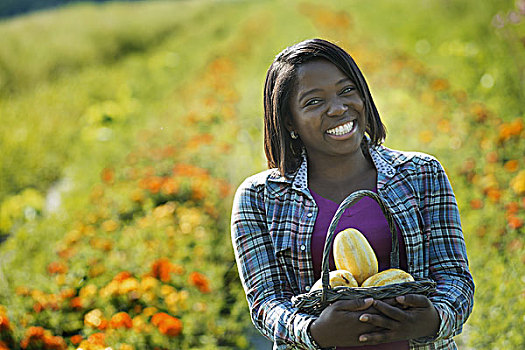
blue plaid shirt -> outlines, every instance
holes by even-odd
[[[246,179],[237,190],[234,201],[232,215],[232,240],[240,276],[247,298],[253,323],[260,332],[274,342],[274,349],[313,348],[306,331],[315,317],[298,311],[291,305],[292,296],[308,292],[315,281],[311,253],[311,238],[318,211],[316,204],[308,189],[307,174],[307,162],[305,158],[298,171],[290,177],[282,177],[276,169],[267,170]],[[382,146],[369,148],[372,159],[377,170],[377,182],[378,194],[384,199],[404,238],[408,262],[408,272],[414,276],[432,279],[437,282],[437,292],[430,298],[438,312],[441,320],[437,338],[410,340],[410,349],[457,349],[452,337],[459,334],[472,309],[474,289],[473,279],[469,271],[466,251],[457,204],[449,181],[441,164],[433,157],[420,153],[395,151]]]

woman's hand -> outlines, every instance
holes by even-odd
[[[440,319],[438,314],[430,300],[425,296],[412,294],[396,297],[395,300],[399,305],[399,307],[393,305],[393,299],[387,302],[376,300],[373,304],[375,309],[382,313],[378,314],[363,313],[360,317],[360,322],[382,328],[382,330],[375,332],[366,332],[361,334],[359,338],[361,344],[373,344],[384,343],[436,335],[438,331]]]
[[[379,312],[372,307],[374,302],[372,298],[367,299],[351,300],[341,300],[336,302],[325,308],[317,320],[310,325],[310,332],[313,338],[321,347],[344,346],[349,346],[361,344],[358,339],[361,334],[370,334],[382,330],[375,325],[361,322],[359,319],[365,309],[367,315],[379,315]]]

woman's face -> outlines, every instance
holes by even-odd
[[[358,91],[355,83],[336,66],[327,60],[323,59],[314,59],[303,64],[298,68],[296,88],[290,99],[290,108],[292,119],[287,121],[287,129],[296,131],[306,148],[309,157],[330,157],[347,155],[361,151],[360,147],[366,125],[364,102]]]

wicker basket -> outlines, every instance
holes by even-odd
[[[340,205],[333,218],[329,227],[325,243],[323,254],[321,278],[322,280],[322,289],[313,291],[296,296],[292,298],[292,304],[300,310],[309,314],[318,315],[329,305],[338,300],[350,300],[369,297],[376,299],[385,299],[407,294],[416,294],[431,295],[435,290],[435,282],[429,279],[415,279],[415,281],[392,284],[378,287],[339,287],[331,288],[329,284],[329,257],[335,235],[335,229],[344,211],[361,199],[366,196],[375,200],[379,205],[388,222],[392,237],[392,248],[390,256],[390,264],[391,268],[399,268],[399,250],[398,239],[396,229],[392,215],[381,198],[376,193],[366,190],[360,190],[349,195]]]

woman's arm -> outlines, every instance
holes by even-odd
[[[278,348],[294,347],[314,348],[307,333],[308,326],[316,318],[306,314],[300,313],[292,306],[291,299],[293,295],[287,281],[286,275],[277,261],[270,235],[268,231],[262,194],[262,189],[258,188],[247,180],[238,189],[234,200],[231,225],[232,242],[240,276],[247,298],[253,323],[259,331],[274,342]]]
[[[437,282],[437,292],[430,299],[438,312],[441,320],[437,338],[449,338],[461,333],[463,325],[472,311],[474,290],[474,282],[469,270],[465,243],[461,225],[458,207],[451,185],[443,168],[438,161],[434,160],[432,164],[434,172],[429,208],[431,221],[431,229],[429,239],[429,261],[430,277]]]
[[[449,181],[440,163],[436,160],[432,160],[430,164],[431,169],[424,172],[432,176],[423,176],[423,187],[428,189],[424,196],[427,200],[426,208],[430,222],[430,230],[427,239],[428,243],[429,277],[436,281],[437,285],[435,294],[428,298],[422,296],[410,295],[405,298],[398,300],[401,308],[397,308],[377,300],[374,306],[386,316],[368,315],[361,320],[389,330],[370,334],[364,334],[367,343],[376,343],[406,339],[411,339],[417,343],[426,343],[439,339],[452,337],[460,333],[463,325],[472,311],[474,285],[472,277],[469,271],[465,244],[462,232],[457,203]]]

